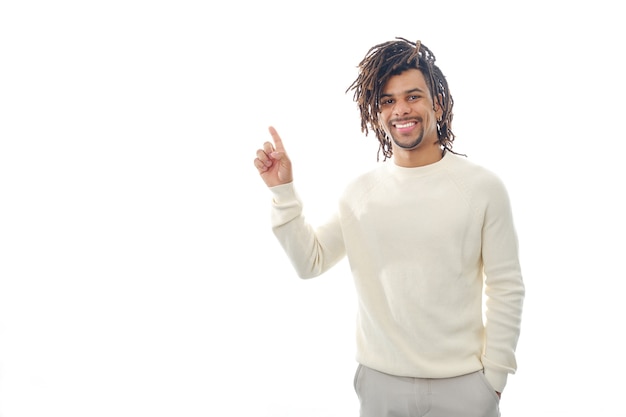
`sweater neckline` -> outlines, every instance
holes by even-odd
[[[403,176],[420,176],[427,175],[439,171],[449,164],[453,157],[451,152],[445,152],[442,158],[438,161],[431,164],[426,165],[417,167],[404,167],[394,164],[396,163],[390,160],[391,164],[388,164],[388,170],[392,173]]]

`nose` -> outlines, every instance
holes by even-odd
[[[397,116],[401,116],[406,114],[410,112],[411,110],[409,104],[404,101],[400,100],[395,103],[393,110],[393,114]]]

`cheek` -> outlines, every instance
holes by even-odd
[[[388,124],[388,117],[383,113],[379,113],[378,117],[378,121],[379,125],[384,131],[389,137],[391,135],[389,131]]]
[[[382,110],[378,115],[378,120],[380,125],[386,128],[387,125],[390,118],[390,111],[386,111]]]
[[[377,113],[377,122],[379,126],[386,129],[387,121],[386,123],[387,117],[384,112],[380,111],[382,112]]]
[[[423,113],[424,117],[423,115],[424,120],[427,125],[436,125],[438,118],[438,117],[437,113],[433,112],[432,109],[424,109]]]

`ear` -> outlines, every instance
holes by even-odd
[[[440,122],[443,114],[443,109],[441,105],[440,104],[443,100],[443,96],[440,94],[438,94],[437,99],[434,104],[434,108],[437,120]]]

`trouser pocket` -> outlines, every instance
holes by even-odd
[[[358,382],[360,374],[361,374],[362,366],[363,365],[359,364],[356,369],[354,377],[353,384],[354,389],[358,396]]]

